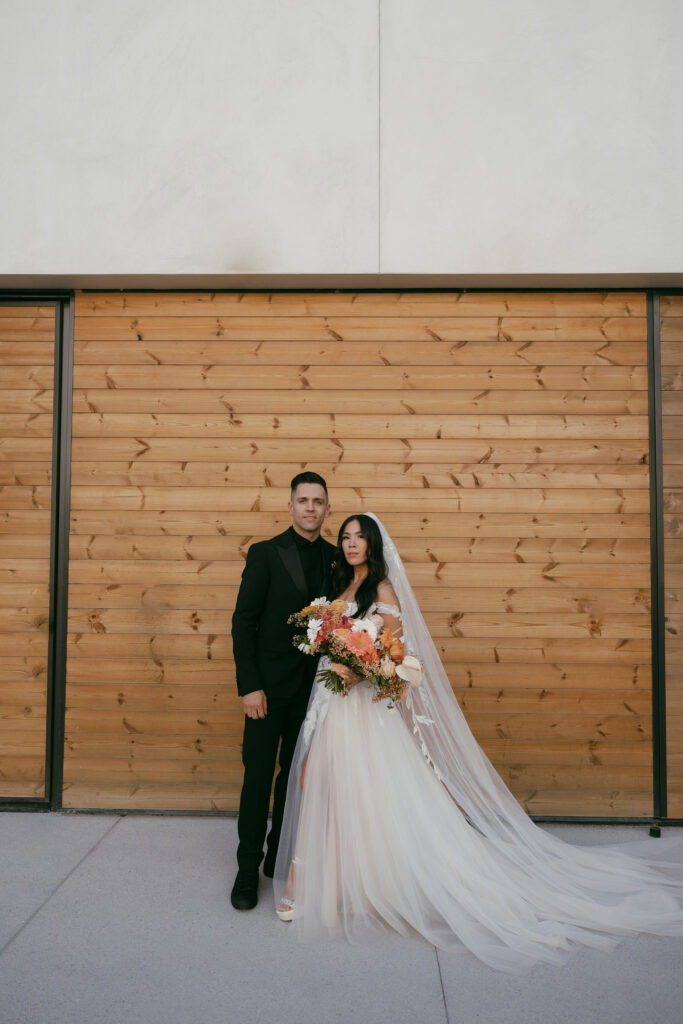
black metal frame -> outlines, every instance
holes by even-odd
[[[660,821],[667,817],[666,707],[666,696],[664,614],[663,507],[661,384],[659,293],[649,291],[647,295],[648,393],[650,477],[651,604],[653,771],[653,806],[655,819]]]
[[[52,559],[51,606],[52,640],[49,657],[50,675],[52,682],[51,727],[49,742],[50,776],[49,798],[52,811],[62,807],[67,641],[70,495],[71,445],[73,379],[74,299],[73,293],[67,302],[61,302],[61,319],[59,361],[55,360],[55,396],[59,398],[56,403],[53,436],[58,440],[53,449],[54,497],[51,541]]]
[[[73,317],[74,297],[72,292],[0,293],[0,301],[11,300],[17,304],[56,303],[55,408],[53,458],[53,486],[51,560],[50,649],[48,665],[48,721],[53,724],[47,735],[46,799],[0,800],[0,809],[42,810],[61,809],[63,762],[68,570],[70,460],[73,368]],[[666,818],[666,716],[665,693],[662,453],[659,298],[661,294],[681,294],[682,288],[649,289],[638,287],[521,287],[431,288],[418,286],[411,288],[401,287],[402,292],[450,293],[455,290],[466,292],[618,292],[645,292],[647,300],[648,387],[650,466],[652,630],[653,780],[653,817],[616,817],[531,815],[534,821],[544,823],[619,825],[683,825],[683,819]],[[234,812],[107,809],[106,813],[199,816],[233,816]],[[346,289],[301,287],[275,290],[290,293],[316,292],[323,293],[395,290],[375,287]],[[188,288],[174,289],[126,288],[127,292],[194,292],[200,290],[216,292],[244,291],[245,289]],[[104,813],[96,808],[78,808],[69,813]],[[97,288],[88,291],[121,290]],[[274,290],[264,286],[253,290]]]
[[[0,303],[16,305],[52,305],[55,311],[53,431],[52,436],[52,472],[49,587],[50,592],[48,646],[45,757],[45,797],[0,797],[0,810],[43,811],[60,809],[63,766],[68,566],[70,466],[73,351],[74,296],[71,292],[22,292],[18,294],[9,292],[0,293]]]
[[[660,300],[661,295],[682,295],[683,289],[672,287],[647,290],[648,309],[649,428],[651,473],[650,480],[650,518],[652,593],[652,637],[653,759],[654,817],[665,825],[683,825],[683,818],[668,818],[667,793],[666,692],[665,636],[665,590],[663,500],[661,333]]]

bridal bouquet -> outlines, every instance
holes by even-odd
[[[394,636],[392,630],[384,627],[380,615],[371,615],[365,618],[354,618],[347,615],[348,603],[339,599],[330,602],[321,596],[287,620],[306,631],[294,637],[294,643],[304,654],[327,655],[332,661],[347,667],[376,687],[373,702],[384,700],[399,701],[404,697],[408,684],[415,686],[420,685],[421,667],[417,658],[406,654],[402,640]],[[345,695],[349,692],[344,680],[334,669],[328,669],[321,674],[322,683],[335,694]]]

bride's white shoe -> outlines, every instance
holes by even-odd
[[[293,920],[295,911],[294,908],[294,901],[288,898],[283,898],[280,902],[279,906],[276,909],[276,913],[279,919],[287,922]]]

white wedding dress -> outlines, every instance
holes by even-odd
[[[441,949],[466,948],[492,967],[521,972],[536,963],[562,963],[579,944],[611,950],[621,936],[642,932],[683,937],[683,864],[666,858],[683,837],[643,840],[606,847],[579,847],[565,843],[532,823],[497,774],[469,731],[425,627],[394,545],[381,525],[389,574],[402,610],[377,603],[372,610],[388,616],[402,615],[407,648],[419,657],[425,670],[422,686],[410,690],[397,711],[372,701],[374,690],[366,683],[357,684],[345,698],[332,694],[316,680],[293,760],[275,872],[275,899],[280,902],[293,863],[295,914],[291,928],[305,941],[342,935],[354,943],[393,931],[406,935],[417,934]],[[305,764],[305,785],[299,782]]]

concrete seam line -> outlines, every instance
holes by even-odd
[[[110,827],[57,884],[34,911],[0,949],[0,956],[2,956],[7,949],[18,937],[39,913],[63,885],[98,847],[103,841],[120,822],[123,816],[121,816]]]
[[[434,951],[435,953],[438,971],[444,1009],[446,1024],[450,1024],[450,1020],[447,1001],[443,981],[438,949],[435,947]]]

